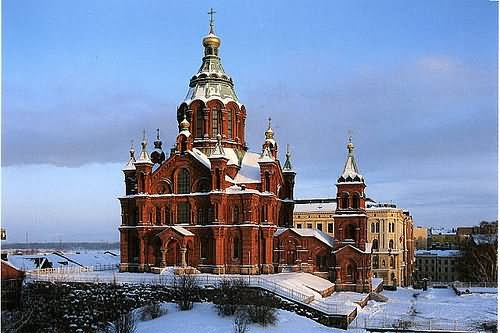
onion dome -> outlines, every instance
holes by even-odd
[[[222,65],[219,55],[219,48],[221,44],[221,39],[215,33],[215,27],[213,15],[216,12],[211,9],[209,13],[210,17],[210,22],[209,33],[201,40],[204,48],[204,55],[201,66],[196,74],[191,78],[188,92],[183,102],[188,104],[192,101],[198,99],[206,102],[212,99],[219,99],[225,103],[230,101],[234,101],[241,106],[234,89],[234,85],[230,76],[226,74]]]
[[[151,160],[147,151],[147,145],[146,132],[147,131],[143,130],[143,140],[141,143],[141,152],[139,158],[135,163],[136,164],[153,164]]]
[[[123,171],[135,171],[136,169],[134,163],[136,162],[135,155],[135,150],[133,146],[133,141],[131,141],[131,146],[129,152],[130,156],[129,160],[122,170]]]
[[[151,154],[151,159],[153,163],[156,163],[161,164],[165,159],[165,154],[162,149],[162,142],[160,139],[160,131],[161,130],[157,129],[157,137],[155,141],[154,142],[154,149]]]
[[[189,130],[190,124],[186,117],[185,113],[183,119],[180,123],[179,125],[181,134],[182,133],[185,132],[189,133]]]
[[[359,172],[355,159],[354,154],[354,145],[352,142],[352,138],[350,135],[348,145],[347,143],[348,154],[345,166],[342,174],[338,180],[338,183],[351,182],[364,182],[364,178]]]
[[[284,173],[289,172],[294,172],[293,169],[290,158],[291,158],[291,154],[289,149],[289,145],[287,145],[286,158],[283,168],[283,171]]]

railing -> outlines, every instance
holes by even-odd
[[[466,289],[475,288],[498,288],[498,283],[496,282],[453,282],[453,285],[457,288],[468,288]]]
[[[94,266],[80,267],[73,267],[75,266],[67,267],[49,268],[32,270],[27,272],[28,275],[33,275],[40,276],[38,275],[57,274],[69,274],[86,272],[99,271],[110,271],[118,269],[118,265],[110,264],[98,264]]]
[[[433,331],[437,332],[441,331],[446,332],[473,332],[478,329],[470,326],[472,325],[467,326],[467,324],[462,321],[457,320],[429,319],[412,318],[406,317],[402,317],[400,318],[356,318],[349,326],[350,329],[355,328],[377,331],[381,331],[385,329],[389,331],[397,331],[404,332],[405,330],[426,331]]]
[[[285,287],[275,282],[266,279],[260,276],[248,276],[248,277],[225,275],[212,275],[204,274],[195,276],[196,281],[199,286],[208,287],[216,287],[222,280],[242,280],[248,283],[248,287],[257,287],[277,295],[321,312],[328,315],[349,315],[357,309],[355,305],[350,306],[343,303],[323,303],[320,301],[315,301],[313,295],[308,295],[290,288]],[[103,282],[123,284],[149,284],[171,286],[178,284],[179,276],[173,275],[145,275],[139,274],[129,275],[115,274],[105,275],[83,274],[75,274],[95,271],[92,266],[87,268],[67,268],[47,269],[28,272],[27,278],[33,280],[55,282],[85,282],[98,283]]]

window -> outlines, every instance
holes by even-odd
[[[217,169],[215,171],[216,190],[220,190],[221,188],[221,182],[220,171],[221,170]]]
[[[342,195],[342,207],[340,208],[348,208],[349,206],[349,194],[345,192]]]
[[[382,260],[382,267],[385,267],[386,265],[386,264],[385,260]]]
[[[156,207],[155,209],[156,213],[156,224],[159,225],[161,224],[161,211],[160,207]]]
[[[212,111],[212,137],[215,138],[217,137],[217,134],[219,134],[219,124],[220,114],[220,110],[215,109],[213,110]]]
[[[312,223],[307,223],[307,228],[312,229]]]
[[[376,224],[376,233],[379,233],[380,231],[380,224],[378,221]]]
[[[373,267],[374,269],[378,269],[379,267],[379,259],[378,255],[374,255],[376,256],[373,256]]]
[[[210,191],[210,185],[208,180],[206,179],[201,179],[198,183],[198,187],[197,191],[202,193],[206,193]]]
[[[166,225],[170,224],[170,209],[167,207],[165,207],[164,210],[164,224]]]
[[[188,203],[179,203],[177,208],[178,210],[178,223],[181,224],[189,224],[190,222],[190,204]]]
[[[233,258],[240,258],[240,241],[239,237],[235,237],[233,240]]]
[[[334,224],[332,223],[328,223],[328,233],[333,233],[334,231]]]
[[[233,135],[233,129],[232,131],[233,123],[233,112],[234,111],[230,110],[228,112],[228,138],[231,139],[232,139]]]
[[[391,240],[389,242],[389,248],[392,249],[394,248],[394,242],[395,241]]]
[[[203,258],[207,258],[208,254],[208,243],[207,239],[203,238],[201,238],[200,243],[200,257]]]
[[[270,177],[269,172],[266,172],[265,175],[265,190],[266,192],[270,192]]]
[[[177,185],[179,194],[186,194],[190,192],[190,177],[189,172],[187,169],[183,169],[179,172],[178,179],[178,183]]]
[[[378,250],[379,248],[379,243],[378,239],[374,239],[372,243],[372,249],[374,250]]]
[[[204,119],[203,114],[203,108],[199,107],[196,111],[196,129],[195,136],[198,137],[202,137],[203,135],[203,123]]]
[[[374,233],[375,233],[375,223],[372,222],[371,225],[371,232]]]
[[[300,223],[298,223],[297,226],[298,229],[301,229],[302,228],[302,224]]]
[[[394,268],[394,257],[391,256],[390,259],[390,267],[393,268]]]
[[[358,193],[354,193],[353,198],[353,203],[352,207],[356,209],[359,208],[360,204],[360,197]]]
[[[321,231],[322,231],[322,223],[317,223],[317,229]]]
[[[233,212],[233,224],[237,224],[241,221],[238,220],[240,220],[239,215],[239,207],[235,206],[237,207],[234,207]]]

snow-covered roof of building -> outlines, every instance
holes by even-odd
[[[458,250],[416,250],[416,255],[419,256],[430,256],[447,257],[451,257],[460,256],[461,252]]]
[[[337,207],[336,202],[330,202],[326,203],[295,203],[294,208],[294,213],[310,213],[308,212],[315,213],[334,213]]]
[[[278,236],[285,232],[285,231],[290,230],[301,236],[306,237],[313,237],[319,240],[329,246],[332,247],[334,246],[334,238],[327,234],[317,229],[305,228],[278,228],[275,233],[274,236]]]
[[[181,234],[185,236],[194,236],[194,234],[188,230],[184,228],[181,226],[170,226],[170,228],[174,229],[176,231]]]
[[[50,254],[28,255],[10,255],[7,260],[14,266],[22,270],[27,271],[37,269],[42,267],[46,267],[47,261],[51,268],[68,267],[79,267],[79,265],[67,259],[55,254],[51,253]]]
[[[55,253],[65,259],[66,258],[82,266],[86,267],[102,265],[118,265],[120,262],[120,258],[119,256],[108,251],[104,252],[98,251],[86,251],[84,252],[62,253]]]
[[[456,235],[456,232],[447,229],[441,228],[430,228],[429,231],[431,235]]]
[[[498,235],[496,234],[471,234],[472,241],[477,245],[482,245],[493,244],[497,243],[497,239]]]

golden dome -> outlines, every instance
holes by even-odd
[[[348,152],[351,153],[352,153],[352,152],[354,148],[354,144],[352,142],[352,138],[353,137],[349,136],[349,141],[347,145]]]
[[[187,130],[185,129],[189,130],[189,128],[190,124],[186,118],[186,115],[184,115],[184,117],[183,122],[182,120],[180,124],[181,130]]]
[[[212,33],[209,33],[208,35],[203,38],[203,46],[206,47],[212,47],[216,48],[220,47],[221,41],[219,37]]]

